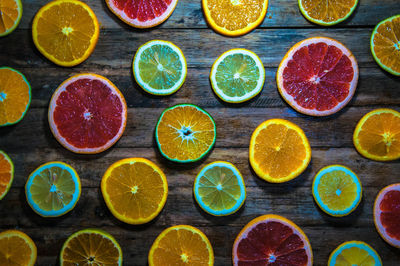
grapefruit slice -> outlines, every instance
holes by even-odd
[[[234,265],[285,265],[300,266],[313,264],[313,256],[311,246],[307,237],[299,227],[289,220],[283,217],[276,215],[271,214],[258,217],[250,222],[244,227],[235,240],[232,253]]]
[[[0,150],[0,200],[2,200],[6,195],[11,187],[12,181],[13,183],[14,173],[14,166],[12,161],[10,158],[4,151]]]
[[[111,11],[123,21],[131,26],[138,28],[148,28],[156,26],[162,23],[169,18],[169,17],[173,12],[179,0],[106,0],[107,5]]]
[[[386,242],[395,247],[400,248],[400,183],[396,183],[398,184],[393,184],[382,189],[379,193],[375,201],[374,208],[374,222],[377,230],[381,236]]]
[[[280,64],[277,73],[277,85],[280,93],[284,100],[296,110],[304,114],[315,116],[323,116],[330,115],[340,110],[350,101],[354,94],[358,80],[358,66],[355,58],[350,51],[342,44],[336,40],[324,37],[314,37],[302,41],[293,46],[287,53]]]
[[[94,74],[80,74],[72,77],[63,82],[56,90],[51,98],[48,115],[50,127],[55,137],[64,147],[73,152],[88,154],[99,153],[109,148],[118,141],[122,135],[126,125],[127,113],[127,106],[124,98],[122,94],[112,82],[104,77]]]

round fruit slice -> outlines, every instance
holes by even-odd
[[[7,67],[0,67],[0,126],[6,126],[15,124],[21,121],[25,115],[29,107],[31,100],[31,87],[25,76],[17,70]]]
[[[12,161],[8,155],[4,152],[0,150],[0,200],[2,200],[6,195],[11,187],[12,181],[13,183],[14,173],[14,166]]]
[[[202,0],[203,10],[208,24],[218,33],[229,36],[238,36],[243,35],[253,30],[263,22],[268,8],[268,0]]]
[[[121,266],[123,258],[122,251],[120,246],[113,236],[99,229],[84,229],[73,234],[67,239],[62,248],[60,256],[60,266],[85,265],[104,265]]]
[[[126,223],[133,224],[144,224],[154,219],[161,211],[165,205],[168,193],[168,186],[166,176],[159,167],[147,159],[141,158],[128,158],[116,162],[109,167],[102,178],[101,187],[102,194],[107,206],[113,215],[118,219]]]
[[[141,45],[135,55],[133,63],[133,71],[136,82],[147,92],[154,95],[169,95],[177,91],[183,84],[186,78],[187,70],[186,60],[181,50],[171,42],[159,40],[154,40]]]
[[[192,265],[197,265],[210,266],[214,265],[214,253],[211,244],[205,234],[196,228],[188,225],[177,225],[166,229],[156,238],[150,250],[148,257],[149,265],[154,266],[175,265],[179,266]]]
[[[302,129],[293,123],[282,119],[272,119],[264,122],[258,126],[252,135],[249,150],[249,155],[250,163],[253,169],[259,177],[269,182],[276,183],[282,183],[293,179],[302,173],[307,167],[311,159],[311,148],[307,138]]]
[[[150,0],[105,0],[110,10],[123,21],[128,24],[134,27],[139,28],[148,28],[156,26],[162,23],[170,17],[174,10],[179,0],[156,0],[158,1]]]
[[[63,82],[56,90],[51,98],[48,115],[51,130],[56,139],[66,148],[72,152],[88,154],[99,153],[106,150],[116,143],[122,135],[126,126],[127,114],[127,107],[124,96],[111,81],[102,76],[94,74],[80,74],[72,77]]]
[[[22,4],[20,0],[1,0],[0,5],[0,37],[2,37],[7,35],[14,31],[18,25],[22,16],[23,9]]]
[[[210,79],[212,87],[217,96],[224,101],[231,103],[240,103],[248,100],[254,97],[261,92],[265,81],[265,69],[259,57],[254,53],[245,49],[232,49],[222,54],[215,62],[212,67],[210,75]]]
[[[61,66],[69,67],[77,65],[86,60],[91,54],[96,46],[99,35],[99,24],[96,16],[89,6],[84,3],[77,0],[55,0],[48,3],[40,9],[34,18],[32,26],[32,34],[34,43],[38,50],[48,59],[54,63]]]
[[[369,159],[379,161],[388,161],[400,159],[400,113],[391,109],[376,109],[363,116],[356,126],[353,136],[353,143],[359,153],[363,156]]]
[[[386,19],[380,22],[375,28],[373,32],[371,37],[371,41],[370,45],[372,54],[375,60],[383,69],[396,76],[400,76],[400,15],[396,15]]]
[[[194,182],[194,195],[197,202],[204,211],[212,215],[219,216],[224,216],[232,214],[239,210],[245,201],[246,197],[246,187],[242,176],[238,169],[232,164],[228,162],[216,161],[205,166],[197,176]]]
[[[156,126],[155,134],[157,144],[162,155],[166,158],[172,161],[182,163],[188,163],[197,161],[201,159],[211,150],[215,143],[216,137],[216,126],[214,121],[210,115],[205,111],[197,106],[190,104],[181,104],[165,109],[161,115]]]
[[[326,213],[332,216],[339,217],[346,216],[355,210],[359,204],[362,197],[362,187],[359,179],[351,169],[341,165],[331,165],[321,169],[317,174],[314,179],[312,187],[312,191],[314,199],[320,208]]]
[[[302,41],[293,46],[287,53],[280,64],[277,73],[277,84],[279,92],[286,102],[299,112],[309,115],[316,116],[324,116],[333,114],[343,108],[350,100],[353,96],[358,83],[358,66],[355,58],[349,50],[344,45],[333,39],[322,37],[314,37]]]
[[[258,217],[250,222],[244,227],[236,238],[233,246],[232,257],[234,266],[245,265],[272,265],[311,266],[313,262],[312,248],[307,237],[301,229],[295,224],[286,218],[276,215],[270,214]]]
[[[25,188],[26,197],[29,204],[34,211],[43,217],[57,217],[66,214],[74,208],[80,197],[81,191],[81,186],[80,179],[77,173],[70,165],[60,162],[55,161],[44,164],[37,168],[28,178]]]
[[[24,233],[20,231],[14,230],[8,230],[0,233],[0,265],[7,266],[34,266],[36,261],[37,255],[37,249],[35,244],[29,236]]]
[[[400,183],[396,183],[386,187],[380,191],[375,201],[374,208],[374,222],[378,232],[386,242],[395,247],[400,248]]]
[[[354,265],[365,265],[382,266],[381,260],[377,252],[370,246],[364,242],[360,241],[347,241],[342,244],[335,249],[331,254],[328,262],[328,266]]]
[[[345,1],[339,0],[329,0],[325,1],[315,0],[298,0],[299,7],[301,12],[307,20],[320,25],[325,26],[331,26],[339,23],[347,19],[353,12],[355,10],[359,0],[349,0]]]

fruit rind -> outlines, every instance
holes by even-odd
[[[25,233],[21,231],[17,230],[7,230],[0,233],[0,238],[5,237],[9,237],[16,236],[24,240],[28,245],[31,248],[32,254],[30,261],[30,264],[26,265],[27,266],[34,266],[37,258],[37,248],[33,240]]]
[[[345,249],[351,248],[352,247],[356,247],[362,249],[366,251],[374,258],[377,263],[375,266],[382,266],[382,262],[380,257],[378,254],[371,246],[364,242],[360,241],[347,241],[338,246],[330,255],[328,262],[328,266],[333,266],[335,265],[337,256]],[[363,248],[361,247],[365,247],[368,249]]]
[[[12,160],[11,159],[4,151],[0,150],[0,154],[2,154],[9,163],[11,168],[10,175],[11,173],[11,178],[9,183],[6,188],[5,193],[4,191],[3,195],[0,195],[0,200],[1,200],[6,196],[10,189],[11,188],[14,177],[14,165]]]
[[[13,27],[12,27],[8,30],[3,33],[0,33],[0,37],[4,37],[12,33],[18,26],[22,17],[23,11],[23,6],[21,0],[14,0],[16,3],[18,7],[18,11],[19,10],[17,19],[14,23]]]

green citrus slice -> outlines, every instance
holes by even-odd
[[[254,97],[261,92],[265,81],[265,70],[261,60],[256,54],[251,51],[244,49],[232,49],[222,54],[215,62],[212,67],[210,75],[210,79],[212,87],[216,95],[224,101],[231,103],[240,103],[248,100]]]
[[[7,35],[14,31],[18,25],[21,19],[23,10],[22,4],[20,0],[1,0],[0,3],[0,37],[6,36]]]
[[[30,175],[26,184],[25,189],[27,200],[32,209],[38,214],[44,217],[57,217],[65,214],[73,209],[79,199],[81,192],[81,185],[79,177],[76,171],[70,166],[61,162],[49,162],[39,167]]]
[[[133,62],[133,71],[136,82],[147,92],[154,95],[169,95],[177,91],[183,84],[185,80],[187,72],[187,66],[185,57],[179,47],[168,41],[156,40],[148,42],[141,46],[139,48],[135,55]]]
[[[11,187],[12,181],[13,183],[14,173],[14,166],[12,161],[8,155],[4,152],[0,150],[0,200],[2,200],[6,195]]]
[[[328,266],[355,265],[366,266],[382,266],[382,262],[380,257],[376,251],[370,246],[366,243],[361,241],[347,241],[342,244],[335,249],[331,254],[329,258]]]

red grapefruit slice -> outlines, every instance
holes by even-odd
[[[110,10],[123,21],[128,24],[134,27],[141,28],[148,28],[156,26],[162,23],[167,20],[174,10],[177,4],[178,0],[105,0]]]
[[[296,110],[304,114],[315,116],[324,116],[332,114],[340,110],[350,101],[354,94],[358,80],[358,66],[355,58],[350,51],[342,44],[336,40],[324,37],[314,37],[302,41],[293,46],[287,53],[280,64],[277,73],[277,85],[280,93],[284,100]]]
[[[261,216],[253,220],[244,227],[235,240],[232,254],[234,266],[246,266],[283,265],[301,266],[306,265],[312,265],[313,259],[311,246],[307,237],[299,227],[289,220],[283,217],[276,215],[271,214]]]
[[[99,75],[93,74],[80,74],[72,77],[63,82],[56,90],[51,98],[48,115],[50,127],[55,137],[64,147],[73,152],[78,153],[87,153],[89,154],[102,152],[115,144],[122,135],[126,125],[127,113],[127,106],[124,97],[111,81]]]
[[[398,184],[393,184],[382,189],[379,193],[375,201],[374,208],[374,222],[377,230],[381,236],[386,242],[395,247],[400,248],[400,183],[396,183]]]

